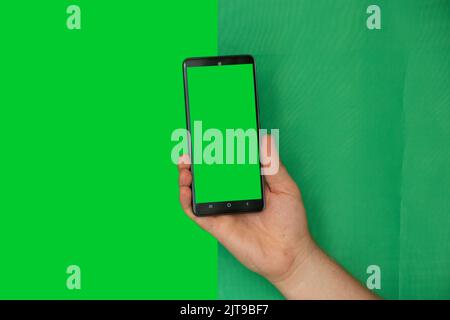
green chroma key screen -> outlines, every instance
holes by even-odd
[[[197,163],[193,162],[193,167],[195,187],[195,203],[201,203],[261,199],[260,172],[259,162],[251,163],[250,158],[249,137],[245,141],[245,163],[237,163],[238,147],[237,138],[234,142],[234,162],[226,161],[226,129],[257,130],[254,81],[252,64],[237,64],[235,65],[211,66],[203,66],[189,67],[187,73],[191,133],[192,143],[192,159],[196,159],[195,152],[201,150],[204,156],[211,142],[223,147],[222,157],[217,158],[223,159],[222,163],[209,164],[204,161]],[[211,129],[221,131],[222,141],[205,141],[205,133]],[[196,145],[200,139],[195,135],[203,134],[203,141],[201,146]],[[198,127],[201,122],[202,133],[194,131],[195,122]],[[211,152],[214,158],[217,150]]]

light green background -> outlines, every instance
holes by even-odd
[[[217,257],[215,240],[197,227],[184,215],[178,203],[177,168],[171,161],[171,134],[174,129],[185,126],[182,62],[188,56],[216,55],[217,51],[217,3],[209,0],[199,1],[30,1],[1,1],[0,9],[0,298],[215,298],[217,290]],[[82,291],[66,290],[66,269],[71,263],[81,266]],[[81,9],[81,30],[67,30],[66,25],[66,9],[69,4],[78,4]]]
[[[238,140],[234,138],[232,142],[234,146],[233,151],[234,157],[233,164],[226,163],[226,148],[227,142],[226,129],[232,129],[253,130],[256,138],[257,122],[255,104],[255,97],[253,71],[253,64],[189,67],[187,73],[189,93],[189,103],[192,137],[192,158],[195,159],[197,151],[205,152],[210,144],[216,145],[223,148],[221,158],[224,163],[211,165],[207,163],[194,163],[195,199],[197,203],[219,202],[244,200],[261,199],[261,183],[257,139],[252,159],[256,159],[257,163],[250,163],[250,143],[249,138],[245,139],[245,160],[243,164],[237,163],[238,150],[241,153],[241,146],[238,146]],[[212,129],[221,134],[223,140],[204,141],[201,146],[196,145],[203,137],[196,134],[193,126],[196,121],[201,123],[203,134],[208,130]],[[212,155],[217,156],[217,147]]]

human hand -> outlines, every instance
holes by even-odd
[[[376,299],[377,297],[364,287],[328,256],[315,244],[308,230],[306,215],[299,188],[289,175],[285,167],[279,161],[279,169],[276,174],[264,176],[265,182],[265,209],[259,213],[253,213],[200,217],[195,216],[192,211],[192,193],[191,188],[192,176],[188,159],[185,155],[178,166],[179,172],[179,180],[180,202],[185,213],[201,227],[210,233],[223,245],[243,264],[251,270],[260,274],[274,284],[286,298],[293,299]],[[269,148],[272,143],[261,143]],[[270,139],[269,135],[261,139]]]
[[[308,231],[305,212],[299,188],[289,175],[285,167],[280,163],[278,172],[274,175],[265,176],[265,207],[262,212],[241,214],[200,217],[195,216],[192,211],[192,193],[191,188],[192,176],[188,159],[184,156],[180,158],[179,171],[180,202],[186,214],[201,227],[210,233],[230,251],[237,259],[251,270],[260,274],[273,283],[277,283],[288,277],[296,268],[300,264],[307,258],[314,246]],[[264,145],[270,147],[271,143],[267,141]],[[261,139],[270,139],[270,136],[265,136]]]

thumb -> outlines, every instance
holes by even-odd
[[[289,193],[291,194],[299,192],[298,188],[294,180],[290,176],[286,168],[281,162],[275,141],[271,135],[265,135],[261,137],[261,144],[260,148],[261,152],[262,174],[264,175],[265,181],[270,191],[275,193],[280,192]]]

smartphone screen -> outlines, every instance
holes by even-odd
[[[190,133],[193,182],[193,200],[194,210],[199,214],[207,214],[255,211],[262,209],[263,201],[263,193],[259,155],[259,132],[254,65],[252,57],[240,56],[238,57],[225,57],[207,58],[200,62],[190,64],[185,62],[185,78],[187,125]]]

